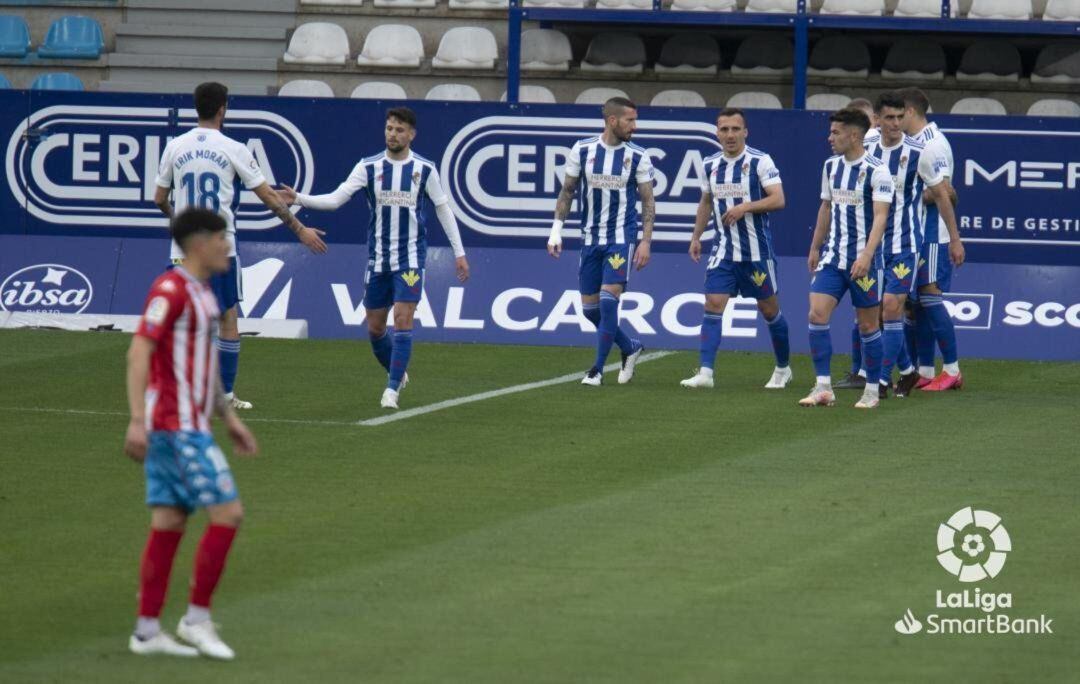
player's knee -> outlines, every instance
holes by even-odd
[[[622,285],[602,285],[602,291],[610,294],[618,298],[621,296],[623,289]]]
[[[386,333],[386,326],[385,322],[375,321],[368,320],[368,330],[369,336],[373,339],[381,339]]]
[[[919,291],[921,294],[938,295],[942,294],[941,290],[936,283],[928,283],[930,284],[923,285],[919,287]]]
[[[886,295],[883,302],[882,316],[886,320],[899,320],[903,314],[903,306],[899,298],[891,295]]]
[[[859,321],[858,326],[861,334],[865,336],[876,332],[879,328],[879,324],[877,320],[868,320],[866,321]]]
[[[762,315],[767,319],[774,319],[779,312],[779,304],[775,296],[774,296],[767,299],[758,301],[758,308]]]
[[[175,532],[183,532],[186,526],[187,516],[181,510],[169,507],[153,507],[151,514],[151,527],[157,530]]]
[[[208,510],[208,516],[212,524],[221,525],[237,528],[243,523],[244,513],[243,506],[239,500],[236,500],[221,506],[216,506]]]

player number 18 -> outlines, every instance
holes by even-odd
[[[187,198],[187,206],[196,206],[206,209],[210,209],[216,212],[220,210],[220,201],[218,195],[220,187],[220,178],[215,174],[208,171],[198,176],[197,183],[195,173],[187,173],[182,178],[182,185],[186,188]],[[198,190],[198,201],[196,201],[196,194]]]

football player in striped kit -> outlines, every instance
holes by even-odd
[[[717,238],[707,265],[704,288],[706,300],[700,339],[700,368],[694,376],[681,382],[682,386],[693,388],[713,388],[713,369],[722,334],[722,317],[730,296],[740,295],[755,298],[768,327],[777,363],[765,388],[782,389],[792,380],[788,326],[781,312],[778,297],[779,291],[770,228],[770,213],[784,208],[785,202],[780,173],[769,155],[746,145],[748,133],[745,114],[739,109],[730,108],[720,111],[717,118],[717,138],[723,149],[704,160],[705,175],[701,185],[702,194],[689,247],[690,256],[696,264],[702,255],[701,237],[712,217],[715,221]]]
[[[645,149],[630,142],[637,123],[637,106],[627,98],[617,97],[608,100],[603,107],[605,128],[602,134],[575,142],[566,162],[563,182],[547,247],[550,255],[557,258],[561,255],[563,227],[580,184],[581,229],[583,241],[579,267],[579,283],[584,315],[597,327],[597,350],[595,362],[582,380],[582,385],[601,386],[605,362],[613,344],[619,347],[622,359],[618,382],[623,385],[632,379],[636,363],[644,348],[640,341],[632,339],[618,326],[619,299],[628,284],[631,267],[641,270],[649,261],[655,212],[652,160]],[[638,242],[638,199],[641,203],[640,221],[642,236]]]
[[[836,155],[825,161],[822,176],[821,202],[807,264],[813,275],[810,294],[809,339],[816,380],[813,390],[798,403],[803,406],[834,405],[835,399],[831,385],[832,346],[829,325],[833,311],[846,292],[850,294],[862,336],[861,344],[868,372],[867,384],[856,408],[876,408],[879,402],[878,391],[883,346],[879,323],[883,270],[881,244],[894,194],[893,179],[882,162],[866,152],[862,142],[871,122],[863,112],[850,108],[837,111],[830,118],[829,144]]]
[[[364,301],[368,331],[374,354],[389,376],[381,400],[382,408],[397,409],[400,392],[408,382],[407,367],[411,356],[413,321],[417,305],[421,301],[427,246],[427,233],[423,212],[430,201],[453,250],[458,280],[464,282],[469,278],[469,267],[458,226],[434,163],[412,152],[411,144],[416,134],[416,116],[409,108],[400,107],[387,110],[385,130],[385,151],[361,160],[334,192],[320,195],[297,193],[287,185],[278,191],[284,201],[319,210],[335,210],[344,204],[356,193],[362,190],[371,211],[368,234],[369,259],[365,277],[366,287]],[[387,322],[391,305],[394,312],[394,334],[388,335]]]

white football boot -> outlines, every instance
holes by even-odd
[[[153,637],[146,639],[140,639],[134,635],[130,636],[129,647],[131,652],[140,655],[169,655],[183,657],[197,657],[199,653],[198,649],[180,643],[168,634],[164,632],[160,632]]]
[[[382,395],[380,404],[382,408],[391,409],[398,409],[398,402],[399,392],[386,387]]]
[[[790,383],[793,378],[793,374],[790,367],[782,368],[775,368],[773,373],[770,379],[765,386],[766,389],[784,389]]]
[[[177,633],[180,637],[197,648],[200,653],[212,658],[222,660],[232,660],[235,656],[234,651],[221,640],[212,621],[207,620],[194,624],[189,624],[182,618],[178,624]]]
[[[808,407],[819,406],[833,406],[835,403],[835,395],[830,387],[823,385],[816,385],[809,395],[798,401],[800,406]]]
[[[234,410],[248,410],[253,408],[253,403],[238,399],[233,392],[224,394],[226,399]]]
[[[879,407],[880,400],[878,388],[872,386],[868,383],[860,399],[854,406],[855,408],[864,409],[871,409]]]
[[[681,386],[689,388],[714,388],[713,374],[704,372],[705,369],[700,369],[693,377],[680,381]]]
[[[582,380],[581,384],[589,386],[602,386],[602,373],[594,368],[592,368],[587,373]]]
[[[618,378],[618,384],[626,384],[630,382],[634,375],[636,364],[644,351],[644,345],[635,340],[634,342],[639,345],[638,349],[622,358],[622,363]]]

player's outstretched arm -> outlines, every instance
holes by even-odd
[[[637,270],[643,269],[648,263],[651,257],[651,242],[656,212],[656,205],[652,182],[639,183],[639,190],[642,206],[642,238],[635,249],[634,254],[634,263]]]
[[[558,258],[562,250],[562,230],[564,221],[569,215],[578,181],[578,177],[565,174],[563,184],[556,202],[555,214],[547,246],[548,252],[553,258]]]
[[[307,227],[293,215],[288,206],[268,184],[264,183],[253,190],[259,198],[297,237],[299,241],[315,253],[322,254],[327,251],[327,247],[321,238],[326,233],[321,230]]]
[[[819,209],[808,257],[808,268],[811,273],[816,272],[821,254],[821,249],[828,234],[831,212],[831,200],[822,200]]]
[[[708,226],[711,217],[712,209],[712,193],[703,191],[696,211],[695,222],[689,246],[689,253],[690,257],[695,263],[699,263],[702,252],[701,237]]]
[[[127,356],[126,388],[130,414],[130,419],[125,438],[124,453],[140,464],[145,458],[147,447],[147,437],[145,407],[145,398],[149,374],[150,360],[155,347],[154,341],[140,335],[134,335]]]

